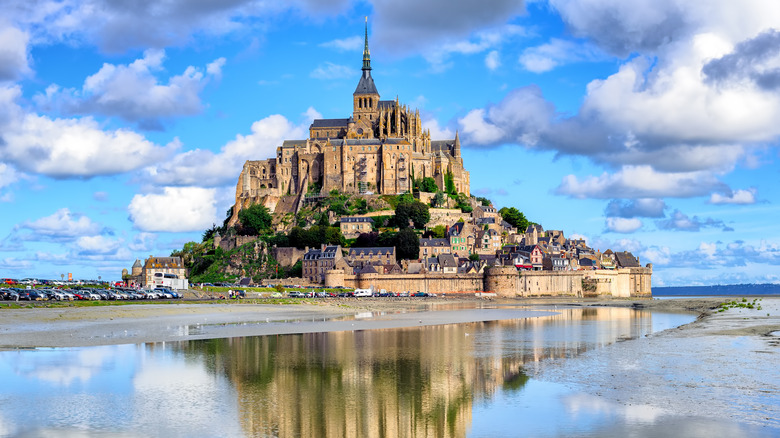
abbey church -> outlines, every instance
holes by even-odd
[[[412,179],[434,178],[441,191],[446,187],[446,178],[451,177],[457,191],[469,195],[469,174],[464,168],[461,153],[459,136],[448,140],[432,140],[429,131],[422,128],[419,110],[413,110],[397,100],[382,100],[372,77],[367,27],[366,28],[362,73],[352,98],[353,110],[349,118],[314,120],[309,129],[309,138],[300,140],[286,140],[277,149],[276,157],[259,161],[246,161],[239,177],[236,189],[236,201],[232,220],[236,219],[239,210],[256,203],[263,203],[272,211],[295,211],[305,195],[318,194],[326,195],[333,190],[350,194],[399,194],[412,191]]]

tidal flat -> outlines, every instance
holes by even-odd
[[[0,382],[0,436],[421,436],[780,436],[780,379],[776,372],[780,330],[780,297],[759,299],[761,309],[711,310],[725,299],[615,301],[571,300],[528,300],[518,301],[436,300],[397,302],[358,300],[288,306],[192,304],[88,308],[0,310],[0,373],[6,377]]]

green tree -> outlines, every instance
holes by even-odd
[[[239,221],[247,234],[252,235],[261,235],[268,234],[271,230],[272,218],[267,208],[260,204],[254,204],[248,208],[240,211],[238,215]]]
[[[410,219],[413,223],[415,228],[419,229],[423,229],[430,219],[430,214],[428,206],[418,201],[415,200],[411,202],[402,202],[397,205],[395,211],[396,213],[394,223],[400,228],[407,228]]]
[[[479,261],[479,255],[475,253],[473,253],[469,255],[469,260],[472,261]]]
[[[431,233],[434,238],[445,238],[446,234],[446,229],[444,225],[437,225],[430,230]]]
[[[529,224],[529,222],[522,212],[520,212],[517,208],[513,207],[504,207],[499,210],[499,213],[505,221],[514,227],[517,228],[518,232],[525,232]]]
[[[430,193],[434,193],[438,191],[438,187],[434,178],[430,177],[425,177],[420,181],[419,186],[420,191]]]
[[[440,207],[444,204],[445,200],[445,196],[444,192],[440,191],[438,191],[432,200],[432,205],[435,207]]]
[[[488,199],[484,197],[476,197],[476,200],[483,206],[491,206],[492,204],[492,202]]]
[[[452,172],[448,169],[446,173],[445,174],[445,191],[449,194],[455,196],[457,193],[454,182],[454,178]]]
[[[412,229],[406,228],[397,233],[395,240],[396,242],[396,255],[399,260],[416,260],[419,256],[419,239],[416,233]]]

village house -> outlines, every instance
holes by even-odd
[[[379,265],[384,265],[397,264],[395,247],[373,247],[371,248],[350,248],[347,257],[347,262],[358,270],[363,268],[366,264]]]
[[[311,249],[304,254],[302,264],[302,276],[312,282],[320,283],[324,283],[324,275],[326,271],[333,269],[338,261],[343,258],[341,245],[332,246],[334,245],[327,246],[323,244],[320,249]]]
[[[440,254],[450,254],[452,251],[449,240],[445,238],[428,238],[420,239],[420,254],[421,258],[434,257],[438,256]]]
[[[363,233],[368,233],[372,231],[374,221],[371,217],[350,216],[340,218],[340,228],[342,235],[346,238],[354,238]]]

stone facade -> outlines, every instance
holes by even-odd
[[[332,190],[352,194],[376,193],[381,194],[399,194],[411,191],[412,178],[433,177],[441,190],[446,188],[446,178],[451,175],[456,191],[470,195],[469,173],[464,169],[459,136],[446,140],[432,140],[430,131],[423,129],[419,111],[402,104],[397,100],[381,100],[371,75],[370,56],[366,37],[362,74],[352,98],[353,112],[347,119],[316,119],[310,126],[308,139],[284,141],[273,158],[245,163],[238,180],[231,224],[236,223],[239,210],[255,203],[261,203],[273,211],[279,207],[296,212],[296,201],[283,201],[286,195],[297,196],[299,206],[304,194],[328,195]]]

